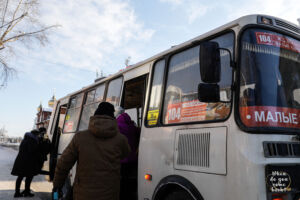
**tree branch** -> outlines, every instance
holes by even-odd
[[[11,25],[10,29],[6,31],[8,32],[5,34],[7,34],[20,22],[26,15],[23,14],[22,16],[24,16],[15,21],[15,23]]]
[[[23,14],[19,17],[1,26],[0,29],[14,22],[15,21],[21,19],[19,18],[24,18],[28,13],[27,12]]]
[[[2,28],[4,23],[7,10],[8,5],[8,1],[10,0],[6,0],[6,3],[4,12],[2,18],[3,16],[2,21],[2,23],[0,28]]]
[[[0,75],[0,90],[7,85],[9,78],[13,76],[16,72],[15,67],[10,67],[6,59],[9,59],[10,55],[9,53],[14,53],[14,49],[9,45],[5,45],[9,42],[17,41],[19,39],[24,42],[29,41],[32,39],[35,39],[42,44],[45,41],[47,41],[47,35],[48,29],[60,26],[58,25],[48,26],[40,25],[39,18],[34,14],[38,14],[38,0],[0,0],[2,6],[0,17]],[[23,25],[23,21],[25,25],[21,27],[20,25]]]
[[[0,40],[3,41],[4,38],[8,33],[11,29],[9,28],[13,25],[12,24],[11,22],[7,27],[5,31]],[[14,12],[13,16],[11,21],[15,21],[15,16],[17,12],[18,11],[21,4],[23,0],[20,0],[18,5]]]
[[[2,68],[0,74],[0,79],[1,83],[0,86],[1,86],[0,88],[5,86],[9,77],[15,73],[15,69],[9,67],[5,61],[0,57],[0,68]]]
[[[14,12],[12,19],[12,22],[14,20],[17,12],[18,11],[23,0],[20,0],[18,5]]]
[[[52,28],[57,27],[58,27],[58,25],[54,25],[52,26],[46,27],[40,30],[32,32],[25,33],[11,37],[3,41],[3,44],[7,42],[10,42],[15,41],[22,37],[30,36],[35,34],[40,33]]]

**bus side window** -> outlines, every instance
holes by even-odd
[[[146,125],[149,126],[153,126],[157,125],[158,121],[159,114],[161,111],[160,112],[161,103],[162,85],[165,67],[165,60],[161,60],[157,62],[156,63],[154,66],[152,82],[150,97],[148,109],[146,117]]]
[[[201,83],[200,70],[199,57],[200,49],[198,45],[173,55],[170,59],[168,66],[168,70],[163,109],[163,124],[169,124],[184,123],[200,121],[209,121],[225,119],[230,113],[231,99],[232,70],[230,66],[229,53],[221,51],[221,79],[219,83],[221,100],[225,102],[208,103],[204,102],[199,102],[198,97],[198,84]],[[228,33],[211,40],[218,43],[220,47],[228,49],[232,51],[233,47],[233,33]]]
[[[77,127],[80,113],[82,103],[83,99],[83,93],[81,93],[71,98],[68,108],[67,113],[64,124],[63,133],[68,133],[75,132]]]
[[[120,100],[120,96],[121,90],[123,79],[124,78],[120,77],[109,82],[109,84],[108,89],[106,97],[106,101],[114,105],[115,106],[119,105]]]
[[[87,97],[86,97],[79,125],[79,131],[84,130],[86,130],[88,127],[90,117],[93,115],[98,106],[101,101],[103,101],[105,89],[105,84],[103,84],[95,88],[87,93]]]
[[[65,117],[67,109],[67,106],[66,105],[62,105],[60,108],[59,114],[58,127],[58,129],[59,127],[61,131],[62,130]]]
[[[122,107],[127,111],[125,111],[140,128],[141,124],[142,112],[144,104],[143,104],[145,96],[146,84],[146,80],[147,76],[142,76],[128,81],[124,83],[124,87],[121,107]]]
[[[62,129],[64,122],[67,109],[67,104],[63,105],[60,105],[60,103],[58,103],[56,109],[55,117],[54,117],[51,127],[50,135],[51,133],[51,135],[57,131],[57,129],[63,130]]]

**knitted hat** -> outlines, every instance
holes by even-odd
[[[113,105],[111,103],[105,102],[101,102],[95,112],[94,115],[106,115],[110,116],[114,118],[114,114],[115,110]]]

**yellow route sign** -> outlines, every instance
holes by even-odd
[[[157,123],[158,118],[159,114],[159,110],[150,110],[152,111],[148,111],[147,116],[148,125],[156,125]]]

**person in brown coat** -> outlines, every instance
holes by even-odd
[[[86,200],[90,199],[105,200],[119,200],[120,182],[120,161],[126,157],[130,152],[130,148],[126,137],[119,133],[118,126],[114,116],[114,107],[111,103],[103,102],[99,104],[99,105],[94,115],[90,119],[88,130],[76,133],[72,140],[59,159],[56,167],[53,184],[53,188],[62,188],[69,171],[77,161],[76,175],[73,187],[73,196],[74,200]]]

